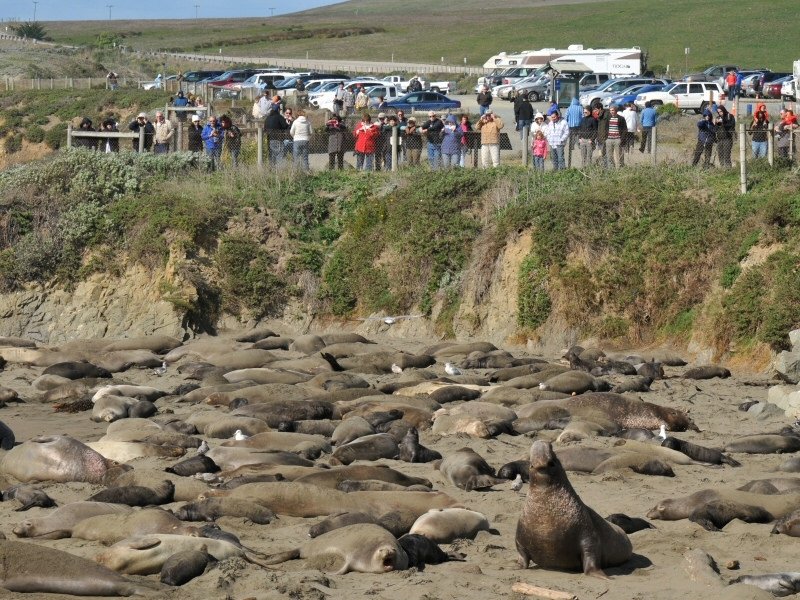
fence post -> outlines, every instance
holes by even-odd
[[[138,133],[139,133],[139,137],[138,152],[143,154],[144,150],[144,138],[145,134],[144,127],[140,127]]]
[[[767,156],[770,167],[774,166],[774,130],[771,126],[768,131],[767,139],[768,147],[768,151]]]
[[[657,132],[657,127],[658,126],[654,125],[651,132],[651,154],[652,164],[654,167],[657,166],[657,141],[658,137]]]
[[[263,170],[263,152],[264,148],[263,139],[263,124],[259,123],[257,126],[257,163],[259,170]]]
[[[181,151],[183,148],[183,134],[184,132],[183,123],[179,121],[177,127],[177,135],[175,141],[176,146],[175,151]]]
[[[740,171],[740,194],[747,194],[746,163],[746,141],[745,124],[741,121],[739,124],[739,149]]]
[[[391,136],[391,158],[392,164],[391,171],[397,171],[398,167],[398,127],[393,125]]]
[[[524,126],[521,131],[522,137],[522,158],[523,166],[530,167],[528,159],[528,150],[529,128]]]
[[[72,145],[72,125],[68,123],[67,132],[67,142],[66,147],[71,149]]]

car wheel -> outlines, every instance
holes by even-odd
[[[440,90],[439,88],[434,86],[430,88],[430,91],[435,92],[440,92]]]
[[[699,114],[701,114],[705,112],[708,107],[708,103],[707,101],[703,101],[700,106],[698,113]]]
[[[527,97],[528,101],[533,102],[538,102],[540,99],[539,95],[536,91],[532,91],[528,93]]]

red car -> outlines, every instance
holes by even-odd
[[[765,84],[762,90],[762,97],[770,99],[781,99],[782,95],[782,89],[783,83],[793,78],[790,74]]]

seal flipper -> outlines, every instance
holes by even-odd
[[[300,558],[300,548],[296,548],[291,550],[270,555],[261,563],[256,563],[262,565],[262,566],[279,564],[291,560],[295,560]]]
[[[580,549],[581,549],[583,573],[586,575],[608,580],[610,579],[600,567],[598,564],[597,559],[598,554],[597,549],[590,539],[583,539],[580,543]]]

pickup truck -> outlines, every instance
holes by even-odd
[[[423,90],[438,92],[445,94],[455,91],[455,82],[449,81],[439,81],[429,82],[422,78],[418,78],[422,86]],[[382,81],[395,85],[403,93],[407,93],[410,79],[406,80],[397,75],[392,75],[382,78]]]

